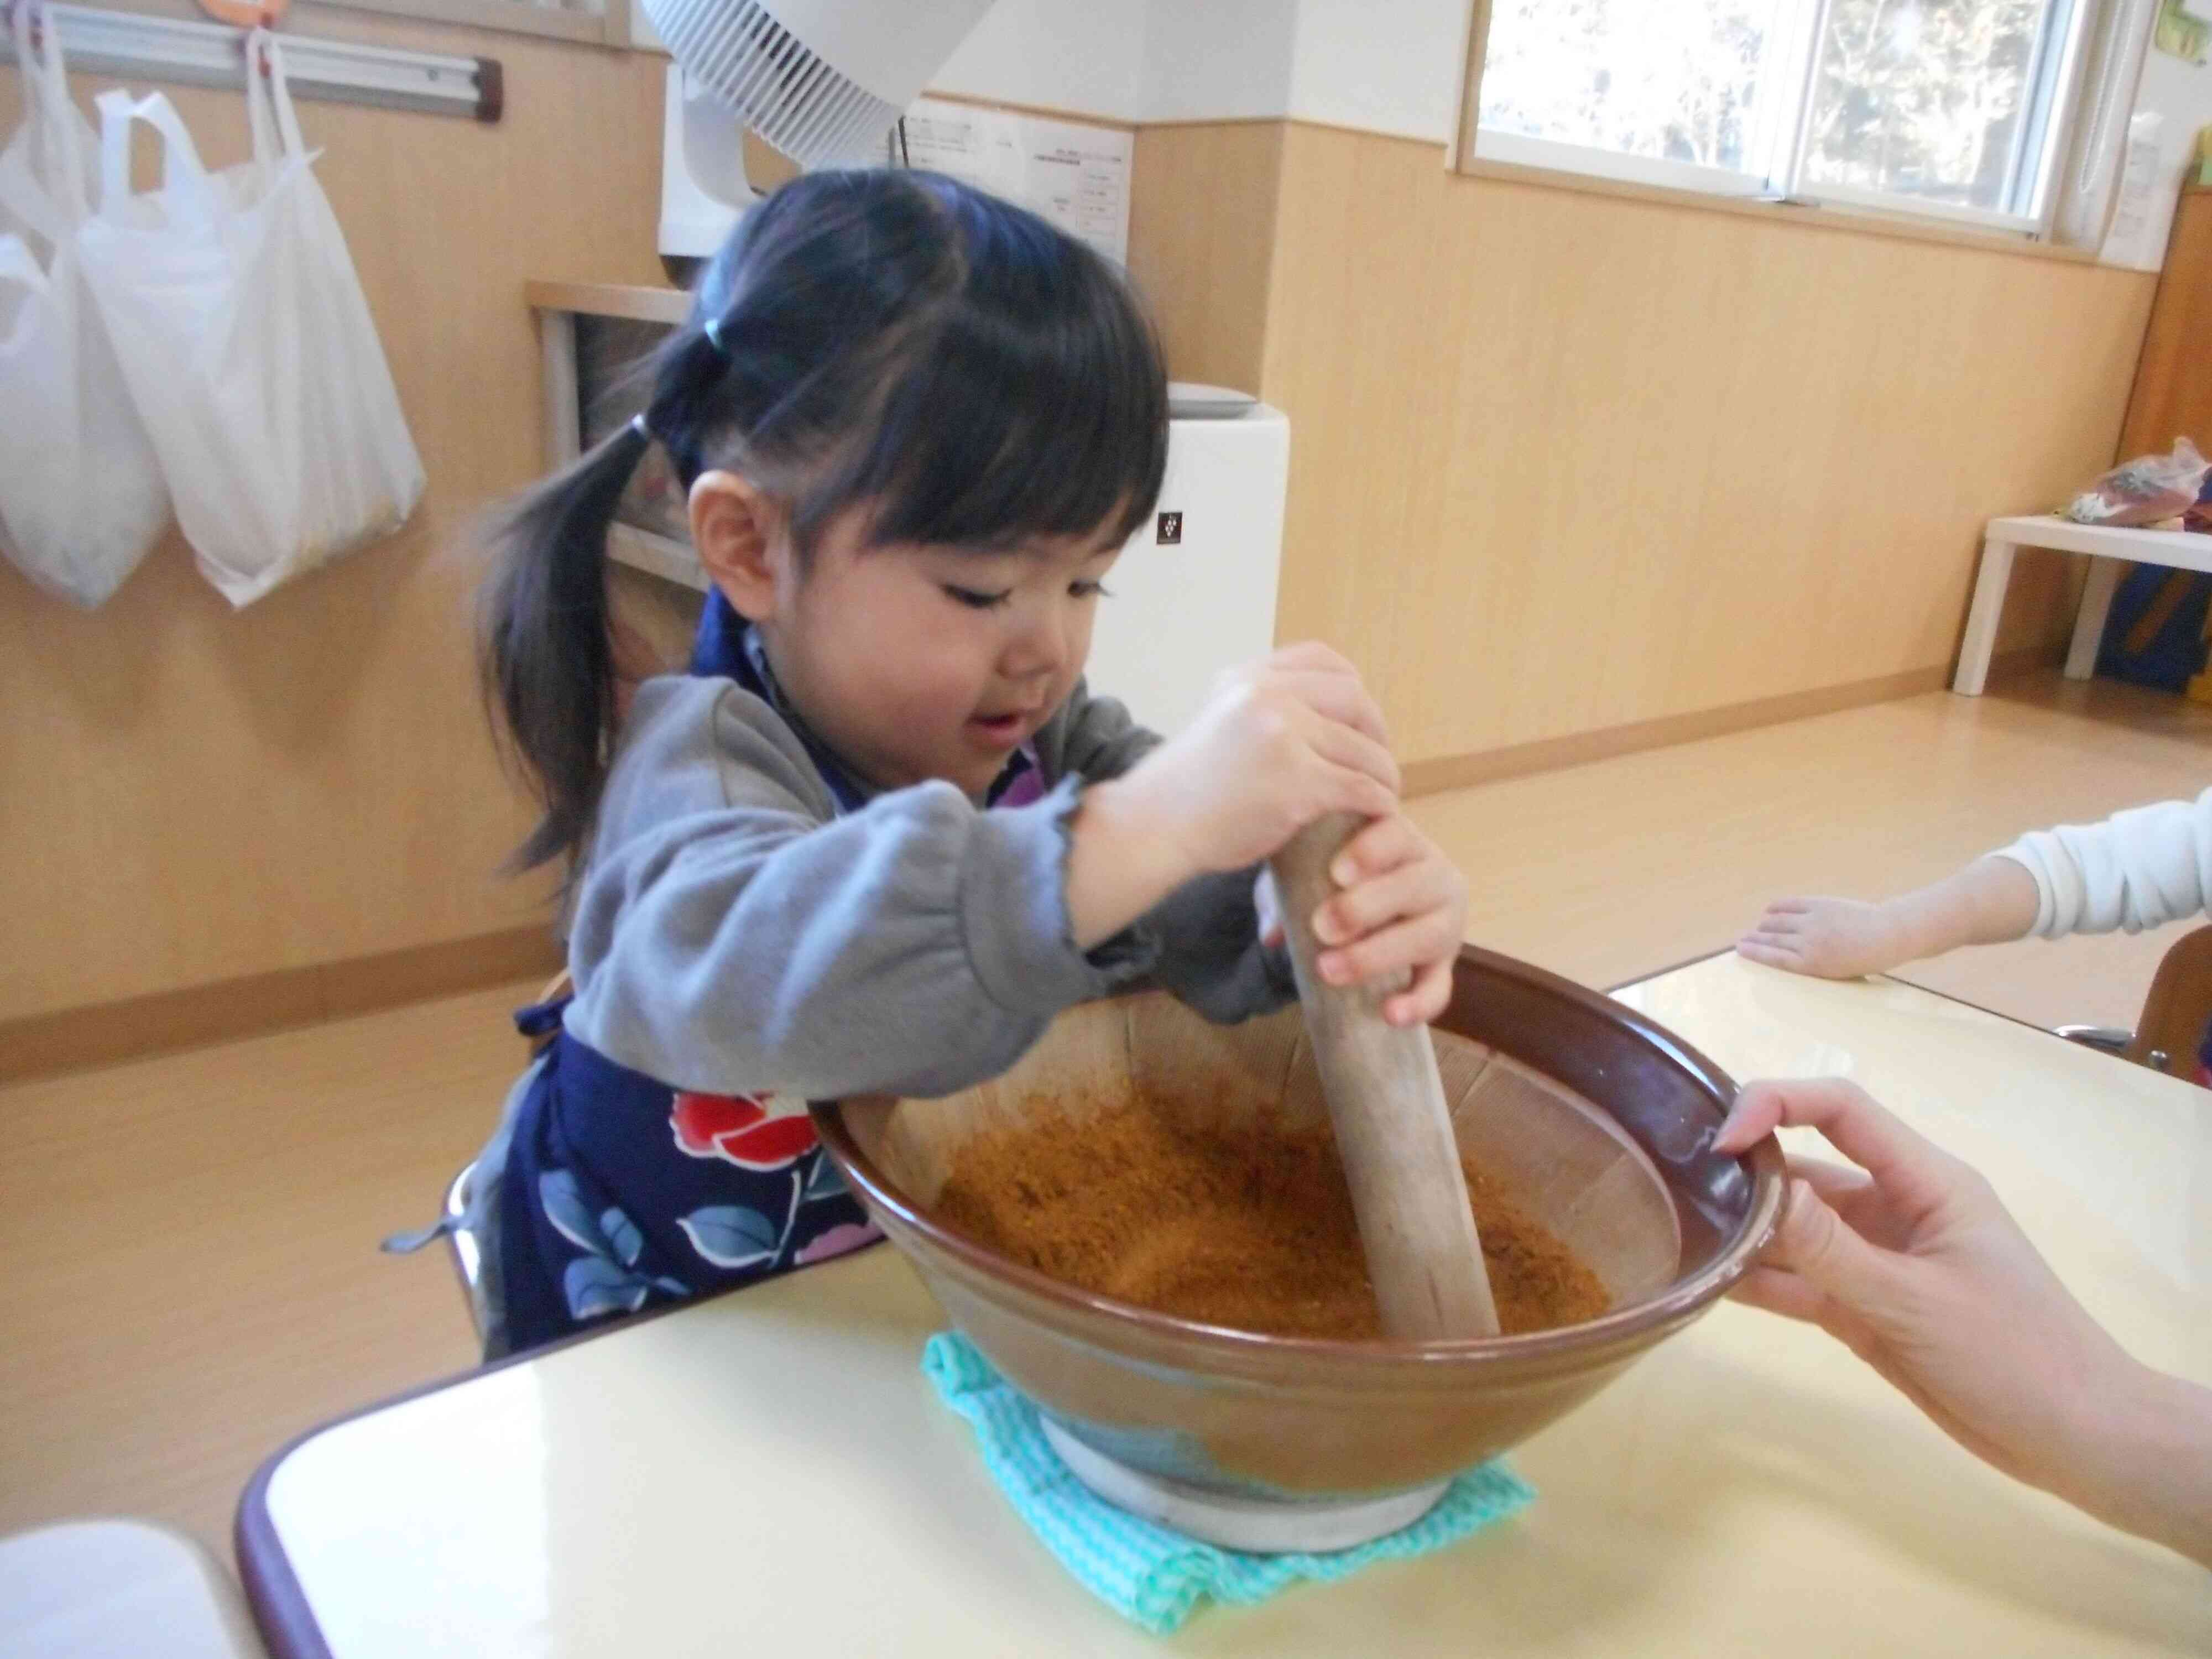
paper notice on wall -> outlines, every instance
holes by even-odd
[[[1045,118],[923,97],[909,107],[905,122],[906,160],[912,167],[945,173],[1029,209],[1120,264],[1127,262],[1133,134],[1126,130]]]
[[[2171,218],[2163,187],[2166,182],[2160,148],[2165,120],[2157,112],[2142,112],[2131,117],[2111,225],[2100,256],[2102,263],[2153,271],[2161,267]]]

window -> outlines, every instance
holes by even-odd
[[[1742,196],[1838,203],[1954,219],[2015,232],[2041,234],[2049,223],[2059,156],[2094,0],[1491,0],[1473,147],[1475,155]]]

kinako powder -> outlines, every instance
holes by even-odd
[[[943,1223],[1008,1257],[1082,1289],[1184,1318],[1268,1334],[1356,1340],[1382,1336],[1345,1176],[1327,1129],[1193,1127],[1134,1101],[1079,1118],[1044,1110],[1017,1126],[984,1130],[958,1150],[933,1212]],[[1603,1313],[1609,1300],[1595,1274],[1472,1163],[1462,1163],[1502,1330],[1508,1335],[1577,1322]]]

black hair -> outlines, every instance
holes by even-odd
[[[647,414],[513,503],[494,529],[496,562],[485,587],[479,653],[487,698],[544,806],[544,817],[514,856],[518,868],[581,857],[604,783],[617,716],[605,544],[618,503],[650,441],[664,445],[681,488],[715,467],[738,473],[787,505],[793,544],[803,564],[830,521],[856,506],[869,511],[866,546],[914,543],[1000,550],[1036,538],[1103,532],[1118,543],[1151,517],[1166,461],[1166,382],[1156,333],[1126,279],[1102,257],[1032,214],[940,175],[889,169],[802,174],[747,213],[700,278],[690,319],[652,357]]]

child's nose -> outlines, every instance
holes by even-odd
[[[1020,627],[1009,644],[1002,666],[1009,678],[1028,678],[1057,672],[1066,661],[1070,646],[1058,618],[1034,614]]]

